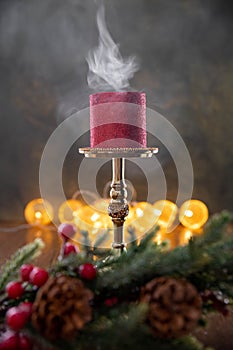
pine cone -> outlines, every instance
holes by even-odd
[[[148,316],[147,320],[153,331],[156,336],[168,338],[175,338],[186,334],[193,330],[201,316],[201,312],[202,304],[201,299],[195,287],[185,280],[179,280],[167,277],[160,277],[151,281],[142,289],[141,302],[149,303]]]
[[[63,275],[49,278],[45,285],[40,288],[37,294],[33,305],[32,320],[32,325],[43,335],[48,339],[53,340],[60,337],[65,339],[69,339],[75,336],[76,332],[83,329],[84,325],[92,319],[92,310],[90,306],[90,301],[93,297],[93,293],[85,287],[82,281],[75,278],[73,278]]]

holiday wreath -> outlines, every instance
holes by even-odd
[[[206,314],[214,310],[227,314],[228,305],[232,303],[233,291],[233,231],[230,224],[233,218],[232,214],[225,211],[212,217],[206,225],[202,236],[191,238],[187,245],[170,250],[166,242],[159,245],[152,239],[156,233],[156,228],[142,239],[140,243],[132,243],[122,255],[118,256],[111,250],[98,248],[98,244],[90,249],[88,243],[88,234],[83,231],[83,249],[79,251],[72,243],[66,242],[63,251],[63,256],[48,271],[33,265],[31,261],[43,249],[43,242],[39,239],[19,249],[2,268],[0,278],[1,299],[0,304],[1,329],[0,340],[0,349],[101,349],[123,349],[194,350],[206,348],[190,333],[197,327],[204,326]]]

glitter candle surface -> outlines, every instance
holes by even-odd
[[[90,144],[92,148],[112,148],[145,147],[147,146],[146,137],[146,98],[145,93],[137,92],[103,92],[90,95]]]

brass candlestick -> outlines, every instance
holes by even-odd
[[[154,154],[158,153],[158,148],[80,148],[79,152],[83,154],[88,158],[112,158],[112,180],[110,194],[111,200],[108,209],[108,213],[112,219],[114,231],[114,240],[112,244],[113,248],[118,250],[121,253],[125,249],[126,245],[124,242],[124,234],[123,232],[125,219],[129,212],[129,207],[127,201],[127,193],[125,179],[125,158],[133,158],[137,157],[144,158],[150,158]]]

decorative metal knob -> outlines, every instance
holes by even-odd
[[[125,219],[129,212],[129,207],[127,203],[127,193],[125,180],[124,176],[125,168],[125,158],[112,158],[112,178],[111,189],[110,193],[111,201],[108,208],[108,215],[112,218],[114,229],[114,241],[112,244],[112,248],[118,248],[122,251],[125,247],[123,231],[123,227]]]

